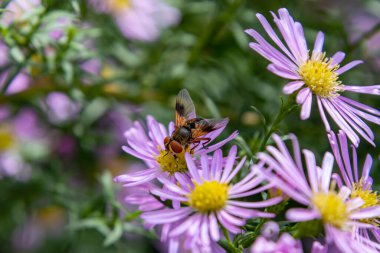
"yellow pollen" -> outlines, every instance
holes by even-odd
[[[3,151],[9,149],[14,143],[14,138],[12,135],[11,130],[9,126],[0,126],[0,151]]]
[[[108,0],[108,6],[112,12],[118,12],[122,10],[130,7],[131,5],[130,0]]]
[[[365,208],[375,206],[379,203],[379,198],[377,192],[375,192],[370,189],[364,189],[362,179],[359,182],[353,185],[351,193],[351,199],[359,197],[364,201],[364,204],[359,208]],[[378,223],[374,221],[378,218],[373,218],[371,219],[366,219],[360,220],[361,222],[370,223],[376,225]]]
[[[160,153],[159,155],[155,157],[157,162],[160,164],[162,170],[168,172],[172,175],[177,172],[184,172],[188,170],[185,158],[185,154],[186,150],[184,148],[181,153],[177,154],[173,154],[173,153],[161,148],[162,147],[158,147],[158,149]]]
[[[195,188],[189,195],[189,205],[195,209],[202,213],[206,213],[214,211],[218,211],[224,207],[228,198],[228,184],[222,184],[216,181],[206,181],[201,185],[195,184]]]
[[[347,206],[339,196],[335,192],[330,191],[329,193],[315,193],[312,198],[312,202],[319,212],[320,212],[323,223],[327,223],[339,228],[343,227],[349,215],[347,210]]]
[[[325,57],[325,53],[320,53],[312,56],[307,62],[300,66],[298,72],[304,82],[311,90],[315,94],[321,97],[326,98],[331,98],[339,96],[339,92],[342,91],[342,86],[337,73],[335,72],[339,69],[339,65],[332,65],[332,58]]]

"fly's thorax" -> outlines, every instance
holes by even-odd
[[[184,146],[190,141],[191,137],[191,129],[183,126],[174,131],[172,135],[172,139],[178,142]]]

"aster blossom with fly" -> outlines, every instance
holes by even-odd
[[[186,90],[181,90],[177,97],[176,104],[176,118],[175,125],[172,121],[166,129],[163,124],[159,123],[151,116],[147,116],[147,132],[144,128],[141,123],[136,121],[130,129],[125,132],[125,136],[127,140],[127,145],[122,147],[124,151],[144,161],[148,168],[145,170],[130,174],[119,175],[115,179],[116,182],[123,183],[127,186],[131,186],[150,181],[158,177],[163,177],[175,180],[173,176],[177,173],[188,174],[187,165],[185,159],[185,153],[189,153],[193,156],[212,152],[221,147],[237,136],[237,130],[225,139],[215,144],[206,146],[205,145],[213,141],[224,129],[228,122],[228,118],[222,119],[205,119],[196,117],[194,105]]]
[[[254,29],[249,29],[245,32],[254,38],[255,42],[249,43],[250,47],[272,63],[268,65],[268,70],[279,76],[292,81],[284,86],[283,91],[286,94],[297,92],[296,102],[302,107],[300,117],[304,120],[309,118],[312,106],[313,95],[315,95],[319,111],[327,132],[331,130],[330,125],[325,113],[326,111],[339,127],[345,132],[352,143],[357,147],[360,142],[359,135],[373,145],[374,135],[372,131],[362,119],[365,119],[380,126],[380,111],[342,95],[343,91],[376,95],[380,95],[380,85],[366,86],[357,86],[345,85],[339,80],[339,76],[362,62],[358,60],[353,61],[343,66],[338,65],[345,59],[345,53],[341,52],[337,52],[330,59],[323,50],[324,35],[321,31],[317,34],[313,50],[309,52],[303,30],[302,26],[299,22],[295,22],[286,9],[283,8],[279,10],[279,17],[272,13],[275,22],[282,36],[285,45],[279,36],[275,32],[267,20],[261,14],[257,14],[257,17],[269,36],[280,50],[276,48],[269,43]]]
[[[200,242],[206,246],[218,241],[221,237],[219,224],[232,234],[236,234],[242,231],[241,227],[245,224],[246,219],[261,217],[269,218],[274,217],[274,214],[258,210],[256,208],[264,208],[277,204],[282,201],[281,196],[260,201],[241,201],[237,199],[258,194],[272,187],[272,184],[261,185],[263,177],[257,174],[255,170],[250,171],[243,179],[235,184],[230,182],[242,168],[245,162],[245,157],[235,166],[237,151],[236,145],[230,149],[228,156],[224,160],[220,149],[214,152],[211,161],[206,154],[202,154],[200,160],[200,166],[196,165],[192,157],[187,152],[186,159],[192,181],[184,177],[180,174],[176,174],[178,181],[178,185],[164,178],[160,178],[161,183],[167,187],[167,191],[159,190],[150,191],[151,193],[161,198],[174,201],[179,201],[183,204],[175,209],[168,208],[157,211],[143,213],[141,217],[146,223],[159,225],[164,224],[177,223],[176,227],[167,233],[169,237],[177,238],[186,242],[187,248],[191,248],[196,244]]]
[[[337,248],[342,252],[354,253],[367,252],[378,252],[380,249],[380,244],[358,234],[354,236],[352,232],[355,228],[361,229],[373,227],[362,221],[380,216],[380,206],[376,206],[361,208],[365,203],[361,197],[350,198],[351,193],[351,189],[343,184],[337,192],[334,182],[331,180],[334,158],[332,154],[327,152],[324,157],[321,167],[317,166],[315,156],[311,151],[304,149],[303,152],[305,159],[307,172],[307,176],[305,175],[300,151],[298,141],[294,135],[289,135],[292,141],[293,151],[293,157],[284,143],[279,136],[273,134],[273,139],[278,147],[268,146],[267,149],[268,153],[258,153],[259,163],[253,166],[261,172],[268,182],[273,184],[291,198],[302,205],[306,206],[306,208],[292,208],[287,211],[286,217],[289,221],[300,222],[304,222],[314,220],[320,220],[324,227],[325,239],[327,246],[333,246]]]

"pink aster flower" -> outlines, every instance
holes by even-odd
[[[180,12],[176,9],[168,5],[163,0],[89,0],[96,10],[98,11],[112,14],[120,30],[125,37],[134,40],[149,42],[156,40],[159,37],[161,29],[172,26],[178,23],[180,19]]]
[[[344,132],[340,131],[337,137],[332,131],[328,135],[332,150],[334,155],[342,176],[343,182],[340,176],[336,174],[333,176],[340,188],[344,184],[351,189],[350,199],[359,197],[365,202],[360,208],[366,208],[379,206],[379,197],[377,193],[373,191],[372,186],[373,180],[369,175],[371,170],[372,162],[372,158],[368,153],[367,155],[362,168],[362,173],[359,179],[359,175],[356,147],[352,146],[352,161],[350,158],[350,154],[346,136]],[[368,223],[368,226],[364,228],[359,227],[355,229],[355,237],[364,237],[366,242],[370,242],[370,238],[374,238],[380,243],[380,233],[378,217],[370,219],[362,220],[363,222]],[[368,246],[372,247],[372,243],[368,243]]]
[[[377,252],[373,248],[380,249],[380,244],[374,242],[358,234],[354,237],[352,231],[356,228],[368,228],[370,225],[362,220],[371,219],[380,215],[380,206],[376,206],[363,208],[364,202],[361,198],[350,198],[351,191],[349,187],[342,186],[338,193],[334,189],[334,184],[331,184],[331,176],[334,160],[332,153],[325,153],[321,168],[316,165],[315,156],[311,151],[304,149],[303,152],[305,159],[307,175],[305,175],[298,142],[294,135],[289,135],[293,145],[293,157],[279,136],[272,135],[277,147],[269,146],[267,149],[268,153],[259,153],[258,157],[261,161],[253,167],[259,169],[267,181],[273,184],[294,200],[307,207],[305,208],[293,208],[287,211],[286,216],[288,220],[296,222],[302,222],[317,219],[321,220],[325,230],[327,247],[332,245],[336,247],[342,252],[353,253],[368,252]]]
[[[147,131],[140,122],[135,121],[132,127],[124,133],[127,140],[127,145],[123,146],[123,150],[129,154],[134,156],[144,161],[148,168],[145,170],[130,174],[126,174],[115,177],[116,182],[122,183],[126,186],[131,186],[141,184],[152,180],[158,177],[162,177],[174,179],[173,175],[180,173],[188,174],[187,166],[184,155],[185,151],[175,156],[165,150],[164,142],[164,138],[174,131],[174,123],[171,121],[167,129],[163,124],[157,122],[152,116],[147,116]],[[194,150],[193,155],[195,156],[206,153],[212,152],[219,148],[234,138],[239,133],[236,131],[229,136],[229,137],[222,141],[204,148],[203,145],[198,145]],[[222,132],[225,126],[211,132],[204,136],[213,140]],[[190,148],[194,148],[194,144],[191,144]]]
[[[380,95],[380,85],[366,86],[357,86],[345,85],[339,80],[339,76],[362,62],[358,60],[350,62],[342,66],[338,65],[343,61],[345,54],[342,52],[337,52],[330,59],[323,50],[324,35],[321,31],[317,35],[313,50],[309,53],[302,26],[299,22],[295,22],[286,9],[279,9],[279,17],[272,13],[275,22],[281,34],[282,38],[278,36],[268,22],[261,14],[256,14],[259,20],[270,37],[274,42],[277,48],[268,43],[258,32],[252,29],[245,30],[247,33],[254,38],[255,42],[250,43],[250,47],[272,63],[268,65],[268,70],[281,77],[292,81],[284,86],[283,91],[286,94],[297,92],[296,102],[302,107],[301,112],[301,119],[306,120],[310,115],[313,95],[315,95],[321,117],[327,131],[330,131],[330,125],[327,119],[325,112],[327,112],[339,127],[344,131],[355,146],[358,146],[360,140],[359,135],[369,142],[373,145],[374,134],[362,119],[365,119],[376,124],[380,125],[380,111],[346,97],[341,94],[345,91],[376,95]]]
[[[254,244],[251,249],[251,253],[303,253],[302,246],[300,241],[295,239],[290,235],[287,233],[283,233],[277,242],[272,241],[270,240],[265,239],[267,238],[261,236],[257,238]]]
[[[205,247],[218,241],[221,237],[220,230],[221,225],[232,234],[236,234],[242,231],[240,227],[245,224],[246,218],[263,217],[267,218],[274,217],[274,214],[257,210],[257,208],[263,208],[277,204],[283,199],[278,197],[256,202],[250,201],[242,201],[237,199],[254,195],[268,189],[274,185],[271,184],[261,185],[263,177],[257,174],[256,170],[251,170],[247,176],[236,184],[232,184],[231,181],[241,169],[245,162],[245,157],[235,166],[237,151],[236,145],[230,149],[224,163],[222,155],[222,151],[218,148],[211,159],[205,154],[202,154],[200,160],[200,166],[198,166],[190,155],[186,153],[186,160],[192,180],[189,180],[180,174],[175,174],[178,180],[177,184],[170,181],[164,178],[160,178],[161,183],[165,185],[167,190],[154,190],[150,192],[159,197],[174,201],[179,201],[183,204],[174,209],[166,208],[158,211],[146,212],[141,215],[145,222],[156,225],[177,223],[168,233],[168,237],[185,241],[185,248],[192,249],[195,245],[199,244]]]

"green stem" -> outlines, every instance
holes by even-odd
[[[294,95],[288,97],[285,103],[282,102],[282,104],[280,110],[271,124],[266,130],[263,138],[259,146],[258,151],[263,151],[268,141],[271,136],[278,128],[283,119],[294,110],[297,106],[295,103],[295,99]]]

